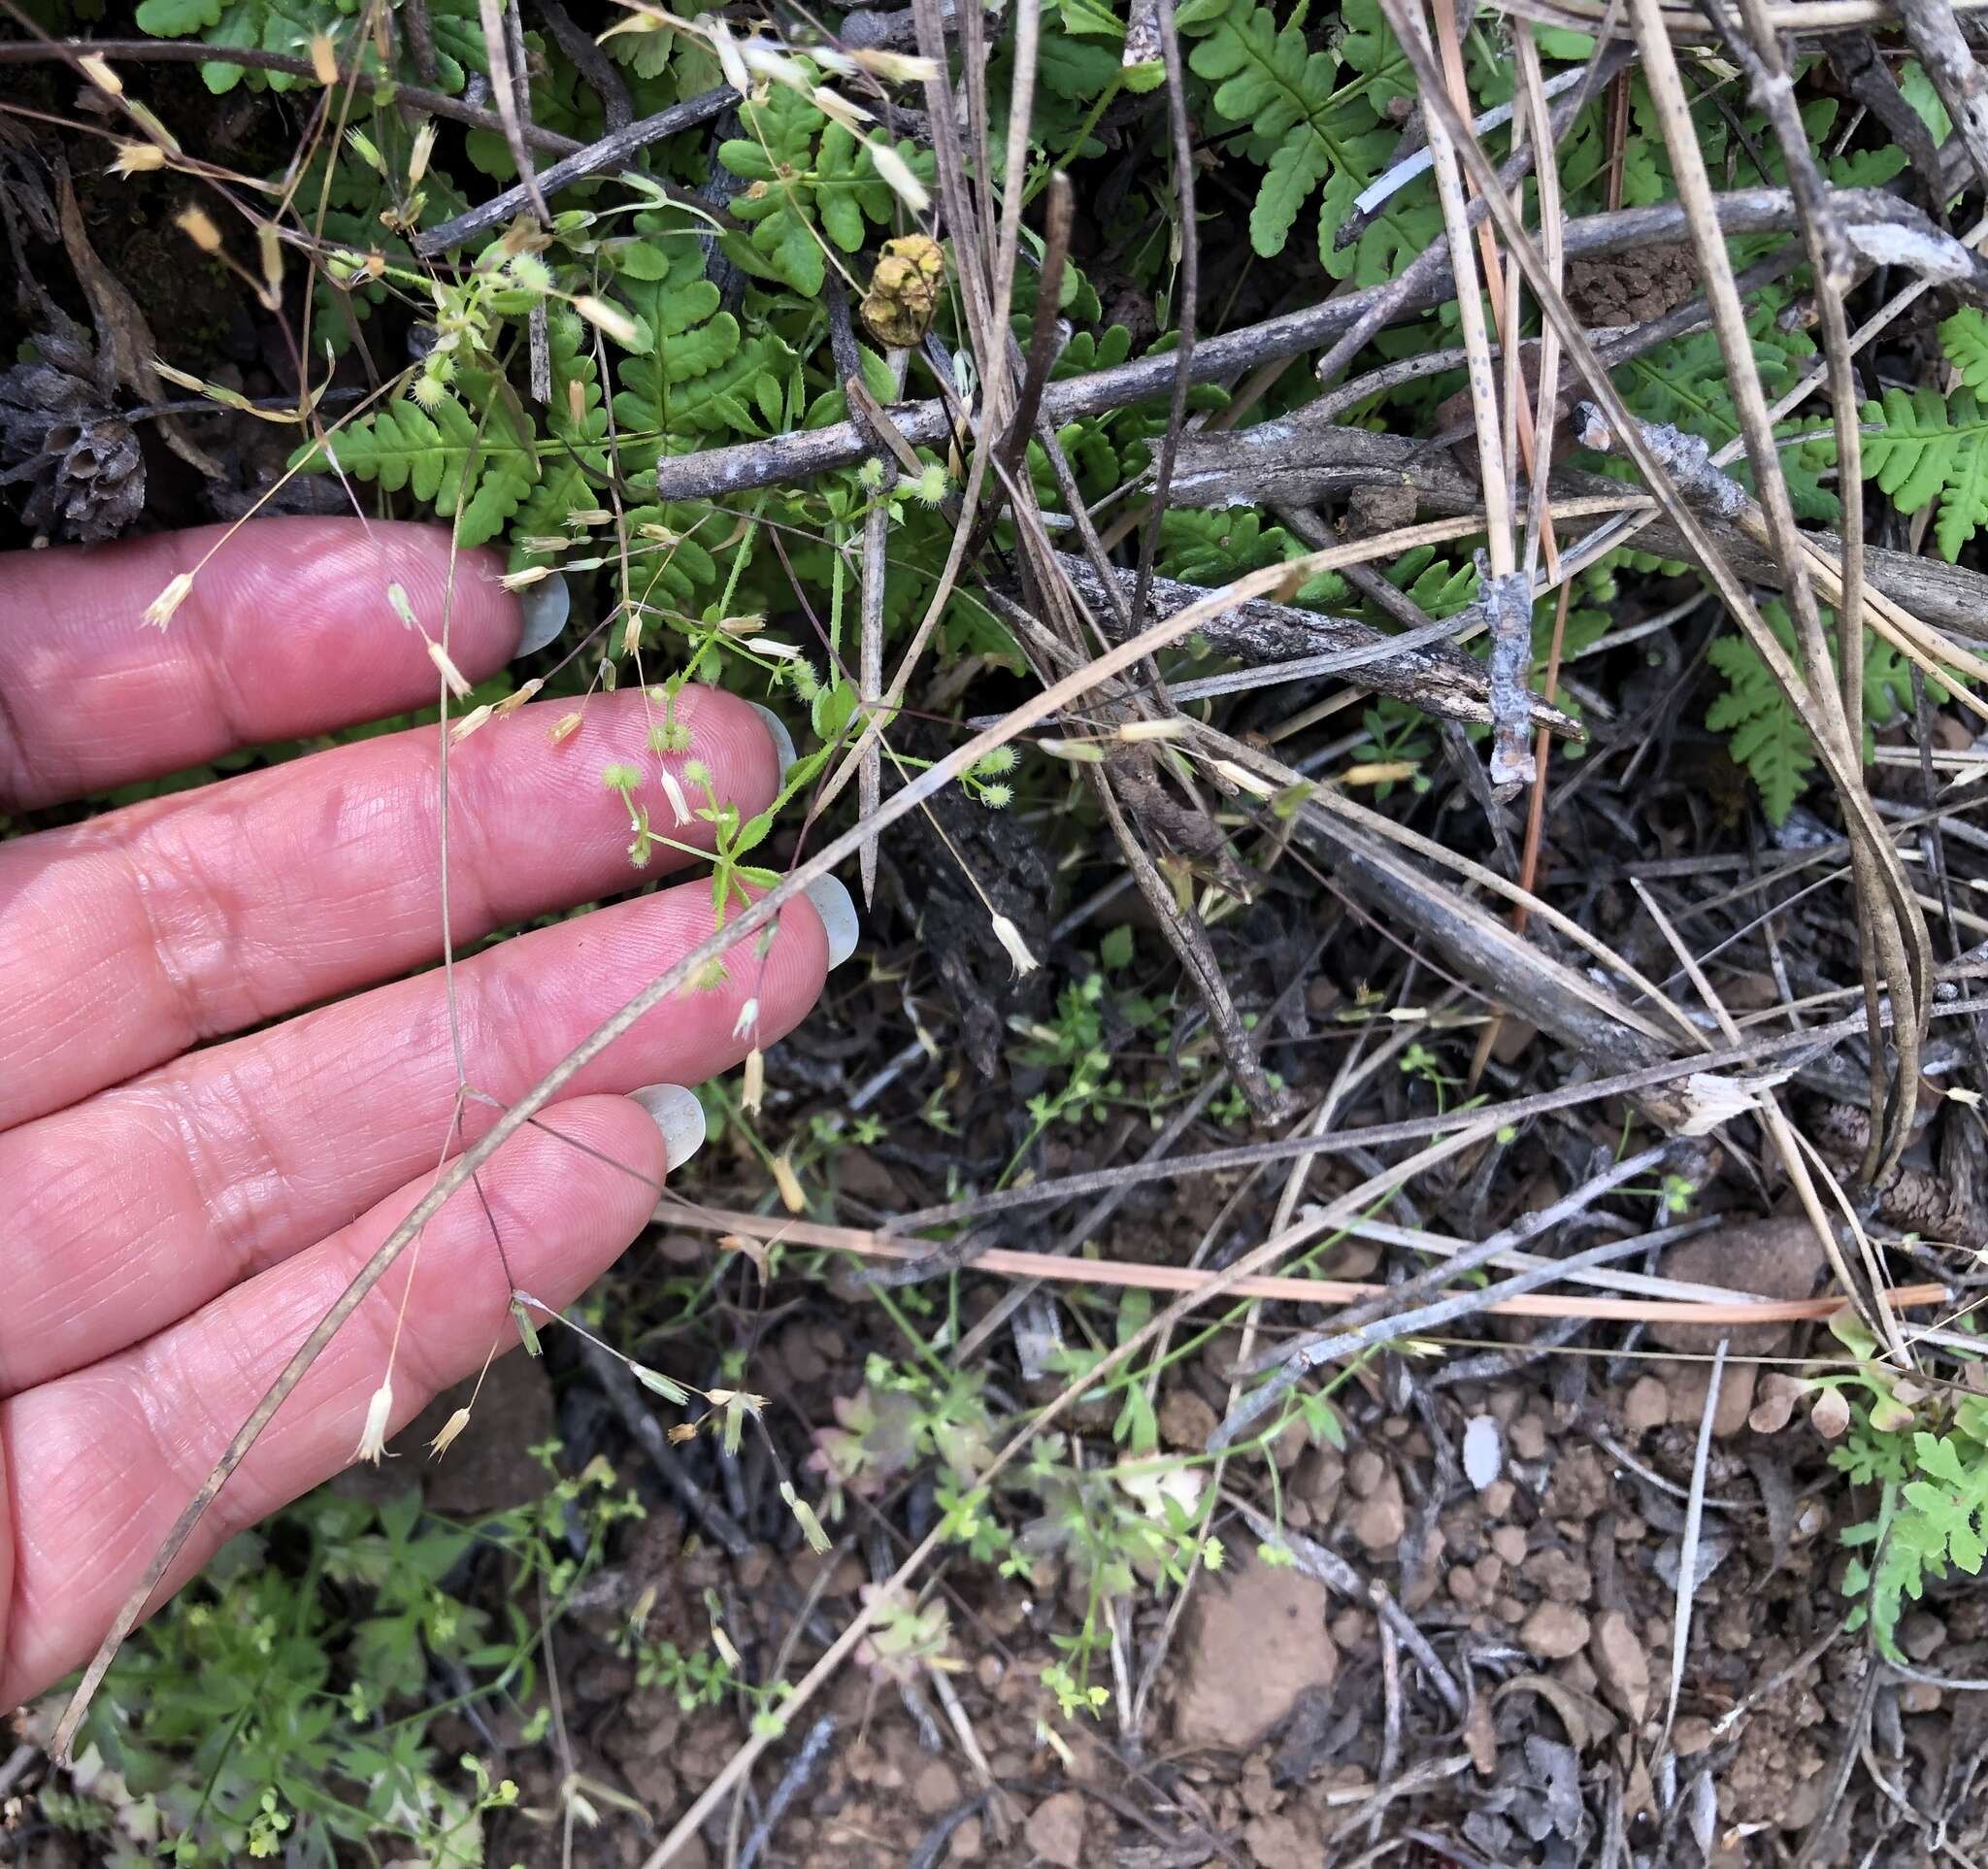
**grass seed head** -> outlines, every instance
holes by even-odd
[[[143,619],[148,623],[163,631],[193,587],[193,574],[184,572],[176,575],[147,608]]]
[[[390,1377],[382,1381],[370,1398],[361,1435],[353,1456],[355,1460],[367,1460],[377,1465],[383,1456],[394,1400]]]
[[[470,1419],[470,1411],[468,1407],[460,1407],[449,1416],[430,1444],[431,1458],[440,1458],[467,1427]]]

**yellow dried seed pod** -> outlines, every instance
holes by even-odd
[[[908,349],[919,343],[932,325],[944,277],[944,258],[940,244],[925,234],[912,234],[885,241],[860,310],[865,324],[873,336],[889,349]]]

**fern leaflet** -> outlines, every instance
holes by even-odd
[[[1868,1521],[1845,1532],[1842,1541],[1848,1548],[1879,1544],[1874,1562],[1854,1561],[1842,1585],[1847,1594],[1868,1595],[1869,1619],[1881,1652],[1898,1659],[1897,1626],[1905,1600],[1920,1601],[1927,1578],[1944,1579],[1950,1565],[1971,1576],[1978,1576],[1988,1555],[1982,1521],[1988,1503],[1988,1464],[1978,1444],[1921,1431],[1912,1436],[1915,1475],[1898,1487],[1898,1505],[1888,1521]],[[1863,1623],[1865,1605],[1860,1605],[1848,1624],[1854,1629]]]
[[[1322,183],[1318,250],[1322,264],[1337,278],[1355,266],[1357,252],[1336,249],[1335,238],[1364,183],[1386,165],[1395,138],[1382,124],[1366,92],[1371,80],[1364,77],[1342,88],[1335,83],[1340,62],[1332,53],[1311,50],[1297,18],[1279,28],[1272,9],[1243,0],[1193,0],[1178,13],[1180,30],[1201,35],[1188,63],[1198,76],[1216,84],[1213,103],[1222,117],[1248,128],[1247,147],[1267,162],[1250,217],[1251,245],[1266,258],[1283,251],[1297,215]],[[1378,28],[1372,37],[1374,57],[1390,42]],[[1413,229],[1397,224],[1399,239],[1413,239]],[[1400,222],[1392,208],[1383,218]]]
[[[1706,727],[1730,734],[1729,752],[1755,779],[1769,821],[1777,827],[1787,819],[1816,762],[1810,734],[1749,642],[1738,635],[1722,637],[1711,644],[1707,656],[1727,681],[1727,689],[1706,713]],[[1865,760],[1872,756],[1875,729],[1899,718],[1912,700],[1910,670],[1897,649],[1867,630],[1864,647]],[[1791,655],[1797,651],[1793,623],[1783,603],[1763,605],[1764,619]],[[1942,684],[1929,681],[1928,693],[1938,703],[1949,697]],[[1830,625],[1833,653],[1839,653],[1833,618]]]
[[[1941,554],[1950,564],[1988,517],[1988,418],[1971,388],[1958,388],[1949,401],[1928,386],[1909,394],[1898,387],[1887,389],[1881,402],[1866,403],[1863,421],[1878,430],[1863,439],[1864,470],[1904,513],[1917,512],[1937,500],[1940,503],[1934,533]]]
[[[446,521],[455,520],[457,542],[466,548],[485,544],[503,530],[541,476],[536,449],[517,435],[501,410],[494,408],[485,423],[454,398],[444,394],[430,411],[409,401],[389,403],[373,416],[354,420],[326,443],[313,443],[300,452],[296,464],[307,470],[324,470],[327,446],[341,469],[376,483],[388,493],[410,488]]]

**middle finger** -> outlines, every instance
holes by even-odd
[[[436,1163],[455,1101],[454,1039],[444,979],[439,970],[354,997],[251,1035],[188,1055],[137,1081],[0,1135],[0,1185],[10,1193],[15,1224],[0,1239],[0,1395],[18,1392],[136,1344],[248,1277],[313,1245]],[[613,906],[504,943],[456,968],[456,1019],[470,1085],[507,1103],[524,1092],[641,987],[712,930],[712,888],[701,881]],[[823,922],[804,897],[782,911],[770,949],[749,936],[728,953],[722,982],[665,1000],[569,1083],[563,1097],[661,1084],[694,1085],[738,1063],[754,1040],[768,1046],[798,1022],[816,997],[830,957]],[[463,1123],[472,1140],[496,1119],[488,1105],[470,1103]],[[748,1000],[756,1001],[756,1021],[741,1021]]]

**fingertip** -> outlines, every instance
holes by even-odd
[[[828,915],[813,895],[816,884],[787,902],[779,913],[778,930],[764,981],[757,1043],[768,1048],[801,1023],[818,1001],[832,968],[839,963],[839,945],[846,933],[830,895]]]
[[[708,1135],[708,1123],[703,1105],[693,1089],[676,1083],[663,1083],[636,1087],[628,1095],[652,1119],[662,1137],[668,1170],[675,1173],[702,1149]]]
[[[296,564],[300,591],[316,595],[318,614],[380,635],[378,650],[409,664],[424,695],[434,683],[422,637],[447,642],[451,658],[471,680],[481,680],[501,669],[515,653],[526,622],[519,595],[504,587],[504,560],[493,548],[456,548],[445,527],[414,522],[375,522],[362,529],[340,520],[328,523],[329,537],[299,536],[285,547]],[[397,615],[391,592],[397,584],[418,628],[411,630]]]
[[[770,708],[760,703],[754,702],[749,704],[766,727],[775,749],[779,773],[783,779],[786,768],[795,763],[797,755],[791,733],[782,718]]]
[[[593,1094],[571,1099],[544,1111],[507,1179],[507,1188],[529,1226],[519,1233],[550,1240],[555,1257],[541,1262],[536,1274],[548,1298],[555,1287],[564,1298],[574,1295],[617,1257],[647,1221],[668,1170],[667,1141],[661,1126],[641,1104],[628,1097]],[[534,1249],[524,1247],[515,1268],[522,1281]],[[557,1210],[571,1220],[548,1230],[545,1217]]]
[[[719,779],[719,796],[749,816],[762,810],[778,796],[784,764],[783,753],[758,706],[723,690],[694,686],[683,691],[678,702],[691,730],[691,750],[674,762],[679,774],[685,761],[700,760]]]
[[[826,951],[826,970],[832,972],[853,955],[860,937],[860,921],[853,898],[845,885],[830,873],[817,878],[807,885],[805,893],[822,924]]]
[[[563,631],[571,613],[571,592],[568,581],[563,572],[555,570],[520,592],[521,633],[512,651],[513,659],[528,656],[549,646]]]

